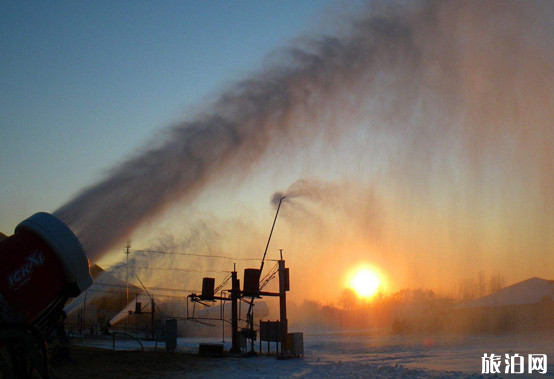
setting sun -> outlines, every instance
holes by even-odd
[[[378,292],[380,288],[381,282],[378,275],[373,270],[363,267],[356,270],[350,278],[348,282],[348,286],[355,292],[358,297],[363,298],[369,298],[373,296]]]

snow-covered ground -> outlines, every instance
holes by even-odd
[[[554,377],[554,334],[535,334],[492,336],[426,336],[400,336],[382,335],[368,331],[359,332],[315,333],[304,335],[305,358],[301,359],[285,360],[278,360],[274,357],[228,358],[215,358],[203,361],[202,370],[195,366],[185,373],[176,372],[171,378],[227,378],[231,379],[266,378],[456,378],[466,378],[495,377],[492,375],[482,374],[482,358],[485,353],[501,355],[501,372],[496,377],[510,378],[537,378]],[[527,359],[528,354],[546,354],[548,359],[547,374],[536,373],[528,374]],[[525,373],[521,375],[505,373],[505,354],[512,356],[516,353],[525,357]],[[221,339],[205,339],[181,338],[178,343],[180,351],[197,352],[199,343],[221,343]],[[116,340],[116,348],[121,349],[138,347],[137,342]],[[96,341],[94,346],[112,347],[111,341]],[[146,349],[154,348],[154,342],[143,342]],[[158,343],[157,348],[165,349],[163,343]],[[225,348],[230,348],[230,341],[225,341]]]

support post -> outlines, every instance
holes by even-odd
[[[282,252],[281,254],[281,258],[278,262],[279,284],[280,315],[280,324],[281,334],[280,338],[281,344],[281,356],[287,356],[289,355],[287,343],[288,329],[288,325],[286,305],[286,292],[288,289],[288,277],[285,266],[285,262],[282,258]]]
[[[84,293],[83,308],[83,314],[82,319],[83,327],[83,331],[86,331],[86,301],[87,293],[86,289]]]
[[[232,331],[232,344],[231,353],[236,353],[240,352],[240,348],[238,328],[238,299],[240,295],[240,290],[238,282],[236,269],[231,274],[232,287],[231,292],[232,313],[231,317]]]

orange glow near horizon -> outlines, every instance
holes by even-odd
[[[372,267],[367,265],[359,265],[347,275],[347,287],[353,290],[360,299],[369,299],[376,295],[383,288],[383,279],[379,272]]]

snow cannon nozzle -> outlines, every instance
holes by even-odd
[[[82,246],[77,237],[65,223],[49,213],[39,212],[18,224],[13,235],[0,241],[0,324],[6,322],[23,322],[35,327],[44,334],[51,325],[50,321],[58,319],[68,298],[77,296],[88,288],[93,282],[89,269],[89,262]]]

